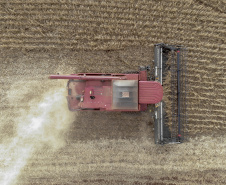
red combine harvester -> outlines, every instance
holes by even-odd
[[[151,69],[149,66],[141,66],[139,72],[121,74],[109,73],[82,73],[67,75],[50,75],[49,79],[67,79],[69,80],[67,84],[68,94],[67,98],[68,102],[69,111],[85,111],[89,110],[100,111],[146,111],[149,104],[155,104],[155,114],[154,118],[155,122],[155,142],[160,144],[169,143],[179,143],[183,141],[184,135],[182,132],[183,128],[182,123],[186,122],[185,116],[185,94],[181,91],[184,90],[184,80],[180,80],[184,78],[184,73],[181,66],[182,53],[183,49],[179,46],[172,46],[164,44],[155,45],[154,75],[149,78],[147,71]],[[163,96],[163,86],[164,73],[167,73],[171,69],[171,87],[178,90],[175,95],[173,92],[171,106],[174,105],[173,115],[171,115],[177,119],[172,119],[177,126],[177,132],[169,128],[168,116],[164,110],[164,104],[162,100]],[[168,59],[172,60],[169,66]],[[149,79],[154,79],[154,81],[149,81]],[[174,129],[176,127],[171,124]]]

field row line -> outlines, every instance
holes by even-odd
[[[204,124],[200,124],[200,121],[198,124],[200,125],[195,124],[191,126],[192,125],[187,126],[189,127],[188,130],[199,129],[205,130],[210,129],[211,129],[212,133],[214,131],[221,130],[222,128],[222,131],[226,129],[226,127],[223,125],[218,125],[214,123],[212,125],[208,125],[208,126]]]
[[[226,117],[223,113],[223,115],[218,115],[208,114],[204,114],[206,115],[200,114],[197,110],[197,113],[190,113],[188,112],[189,117],[194,118],[194,119],[198,117],[200,118],[198,119],[202,118],[202,120],[211,119],[215,120],[219,118],[221,119],[219,120],[223,121],[220,123],[223,123],[226,127],[226,122],[222,122],[225,121],[226,121]]]
[[[225,69],[225,65],[224,67],[223,63],[224,65],[224,61],[215,61],[214,63],[210,61],[204,60],[199,60],[195,62],[189,62],[186,64],[190,67],[197,68],[201,65],[203,66],[201,67],[207,68],[205,69],[212,68],[214,71],[215,67],[219,66],[223,66],[220,68],[216,68],[219,69],[223,69],[221,70]],[[187,57],[188,61],[193,58],[192,55],[193,57],[192,53],[188,56]]]
[[[193,86],[192,87],[197,85],[198,86],[209,86],[210,89],[215,88],[216,88],[216,91],[225,89],[224,86],[225,88],[225,84],[224,82],[219,84],[218,83],[216,80],[214,82],[210,82],[202,81],[202,79],[198,80],[194,80],[188,79],[188,82],[189,86]],[[198,77],[197,79],[199,79]]]
[[[128,4],[122,3],[118,4],[111,1],[107,3],[104,1],[100,3],[94,3],[96,2],[89,3],[91,2],[87,3],[84,1],[79,2],[73,1],[75,2],[71,1],[70,4],[65,3],[49,2],[51,3],[45,2],[30,2],[26,3],[14,2],[10,2],[10,5],[16,4],[17,6],[15,7],[19,7],[20,5],[24,6],[20,9],[27,8],[31,8],[30,4],[31,5],[33,4],[32,8],[33,7],[38,9],[38,5],[43,5],[39,8],[57,8],[61,9],[69,7],[70,10],[72,6],[77,7],[75,6],[79,6],[79,8],[89,9],[91,7],[89,6],[94,6],[98,8],[103,7],[107,8],[121,9],[125,11],[125,9],[130,9],[133,13],[135,10],[140,11],[145,11],[146,13],[150,13],[150,7],[151,5],[152,9],[159,10],[165,9],[167,11],[172,12],[177,12],[180,7],[177,3],[177,7],[173,6],[171,8],[170,4],[175,5],[175,2],[171,2],[167,1],[167,3],[163,2],[162,1],[163,4],[157,5],[154,3],[150,2],[147,4],[139,4],[139,6],[135,5],[128,1]],[[187,4],[183,3],[181,7],[182,9],[181,8],[182,13],[185,12],[189,15],[196,15],[196,14],[193,13],[198,12],[197,16],[198,15],[208,16],[208,15],[212,16],[213,14],[219,16],[219,13],[214,13],[210,11],[206,11],[206,6],[204,10],[202,6],[193,6],[192,9],[186,8],[183,7],[191,7],[189,6],[183,6]],[[224,17],[226,15],[222,14],[223,18]],[[166,8],[170,7],[167,10]]]
[[[213,73],[219,72],[219,74],[224,74],[224,70],[226,70],[226,65],[225,67],[220,64],[219,65],[220,66],[222,67],[218,67],[218,65],[218,64],[214,63],[212,64],[214,66],[211,66],[211,64],[207,64],[206,65],[208,66],[202,66],[201,70],[199,67],[201,66],[191,65],[194,63],[189,63],[188,65],[187,63],[187,68],[189,68],[193,69],[192,70],[195,74],[204,73],[209,73],[211,69],[212,72],[213,70]],[[223,53],[224,52],[220,53],[223,54]],[[190,69],[186,69],[188,70]]]
[[[16,47],[21,47],[23,48],[35,46],[33,47],[46,47],[50,46],[55,48],[60,47],[65,47],[65,49],[73,49],[78,48],[76,49],[82,48],[86,49],[105,50],[110,48],[116,50],[120,50],[124,48],[124,47],[139,46],[143,42],[139,40],[141,39],[125,39],[119,40],[113,39],[109,39],[109,42],[105,43],[105,45],[103,45],[102,40],[99,40],[99,42],[87,39],[78,39],[73,41],[73,40],[66,42],[67,41],[62,42],[60,39],[56,41],[49,41],[45,39],[41,41],[36,40],[26,41],[19,39],[15,40],[9,39],[3,39],[5,38],[1,39],[0,38],[1,42],[0,46],[9,47],[11,46]],[[202,55],[206,57],[204,58],[215,58],[215,60],[224,60],[226,57],[219,56],[217,55],[209,54],[203,55],[205,54]],[[80,44],[81,46],[81,40],[86,41],[84,40],[88,41],[82,43],[83,47],[79,47]],[[198,80],[199,79],[203,77],[200,76],[196,76]],[[19,46],[11,45],[14,44],[22,44]],[[219,80],[225,80],[225,78],[219,78]],[[187,71],[191,71],[192,72],[193,70],[189,68]],[[150,46],[154,45],[150,43],[149,46]],[[192,78],[194,78],[194,75],[191,75]],[[143,44],[148,45],[147,43],[143,43]],[[154,42],[152,43],[156,42],[158,41],[152,41]],[[32,45],[37,44],[37,46]]]
[[[146,25],[130,22],[132,23],[121,22],[117,22],[117,25],[111,23],[111,25],[107,25],[102,23],[99,26],[99,22],[96,20],[93,22],[86,19],[82,21],[81,19],[71,20],[66,20],[68,21],[63,20],[39,19],[28,19],[24,18],[23,20],[17,19],[19,20],[7,20],[5,21],[0,18],[0,21],[3,21],[2,28],[5,26],[9,33],[10,32],[15,32],[19,30],[17,29],[23,26],[28,28],[32,26],[34,27],[39,26],[43,28],[50,29],[52,26],[56,27],[54,29],[58,30],[60,26],[61,27],[61,31],[68,30],[73,30],[76,26],[80,27],[76,29],[81,31],[89,29],[91,27],[96,30],[102,32],[110,32],[119,34],[123,34],[136,33],[136,34],[146,36],[150,34],[150,27],[153,31],[153,29],[159,29],[160,34],[161,33],[165,33],[167,29],[171,29],[172,35],[175,35],[183,31],[181,31],[176,30],[178,29],[178,25],[173,25],[165,23],[167,24],[166,28],[161,28],[160,30],[160,26],[156,23],[155,23],[151,25],[144,24]],[[211,30],[205,29],[205,33],[200,33],[200,30],[191,30],[194,32],[187,32],[183,34],[188,37],[189,35],[190,40],[191,40],[193,36],[198,34],[200,38],[201,37],[205,37],[204,38],[211,35],[212,40],[213,39],[217,39],[224,40],[224,36],[223,35],[224,31],[217,28],[215,30]],[[218,44],[218,48],[223,48],[221,47],[223,46]],[[126,31],[124,26],[127,26]],[[130,28],[128,28],[128,24],[129,26],[130,24]]]
[[[217,95],[219,98],[218,100],[218,97],[216,98],[216,95],[217,94],[212,91],[209,91],[212,93],[204,93],[196,92],[196,90],[198,90],[198,86],[197,89],[193,89],[192,88],[193,92],[194,93],[187,93],[187,98],[190,103],[189,103],[191,107],[191,101],[193,101],[199,104],[201,103],[199,102],[206,101],[204,100],[208,101],[208,105],[214,105],[218,106],[221,105],[222,107],[226,107],[226,105],[222,102],[225,102],[225,93],[220,94],[223,96],[221,96],[220,97],[218,93]],[[194,96],[190,95],[193,94],[194,94]],[[204,91],[203,88],[202,90]]]
[[[115,29],[102,30],[99,28],[95,31],[100,34],[99,35],[93,36],[94,35],[93,31],[89,28],[88,27],[84,27],[76,28],[78,30],[74,30],[75,27],[71,26],[71,29],[67,28],[68,29],[55,27],[55,30],[53,27],[54,25],[49,26],[47,25],[36,27],[39,25],[31,24],[23,24],[14,23],[15,27],[14,29],[10,29],[6,28],[8,32],[2,32],[1,36],[10,37],[17,35],[21,37],[39,38],[43,36],[51,38],[57,37],[66,39],[67,33],[70,37],[74,33],[75,37],[79,37],[83,36],[85,38],[105,39],[114,39],[114,37],[118,37],[125,38],[129,36],[138,37],[141,39],[140,37],[146,38],[142,40],[152,40],[152,34],[154,37],[154,33],[149,33],[144,30],[139,30],[142,28],[137,28],[130,31],[131,30],[120,30],[119,28]],[[201,41],[197,44],[201,46],[204,44],[206,44],[206,48],[195,48],[189,47],[195,44],[192,42],[192,38],[189,38],[189,36],[193,36],[188,33],[184,35],[188,37],[183,38],[183,40],[186,44],[186,46],[188,49],[187,57],[188,57],[192,56],[192,52],[196,52],[198,50],[206,51],[217,52],[221,53],[226,47],[223,43],[220,45],[216,43],[215,45],[210,45],[205,42]],[[33,25],[33,27],[31,31],[23,31],[21,26],[24,26],[24,30],[27,26],[27,30],[28,28]],[[223,40],[223,38],[215,35],[214,39],[218,39]],[[156,34],[159,35],[163,34],[166,32],[163,30],[158,32],[160,33]],[[174,37],[177,33],[175,33],[171,35],[169,39]],[[115,34],[112,36],[108,35],[110,34]],[[7,25],[7,27],[8,27],[12,25]],[[89,35],[86,34],[91,34]]]
[[[120,13],[115,13],[116,17],[106,14],[108,13],[101,14],[98,12],[99,15],[92,15],[88,14],[90,19],[94,21],[97,20],[101,22],[107,22],[109,18],[111,18],[111,22],[118,21],[118,22],[124,20],[125,22],[132,21],[140,22],[144,24],[143,21],[147,24],[156,23],[156,17],[147,16],[146,14],[143,16],[147,18],[141,18],[138,16],[131,17],[130,15],[126,16],[125,13],[119,14]],[[35,13],[39,15],[40,16],[36,17],[39,20],[51,19],[52,20],[60,20],[64,21],[77,19],[80,18],[80,19],[85,18],[87,21],[87,16],[86,14],[85,16],[83,12],[73,12],[73,14],[57,14],[54,12],[50,14],[54,15],[50,17],[50,15],[46,12],[40,15],[40,14],[39,10]],[[169,16],[163,19],[162,18],[158,16],[157,21],[162,23],[166,23],[170,22],[172,25],[172,20],[176,24],[180,23],[187,26],[189,24],[193,25],[197,25],[197,20],[192,20],[192,18],[186,19],[181,18],[179,19],[175,19],[175,16],[171,17]],[[23,14],[18,16],[19,15],[12,15],[1,13],[2,19],[14,19],[18,20],[19,18],[23,19],[23,18],[27,20],[28,18],[32,17],[32,14],[25,14],[23,11]],[[215,27],[219,26],[221,27],[225,27],[225,25],[223,24],[219,24],[220,19],[218,19],[214,18],[213,20],[209,20],[209,21],[205,29],[209,29],[209,27]],[[208,18],[207,20],[205,16],[205,21],[208,21]],[[225,22],[225,19],[222,19],[223,22]],[[61,17],[63,16],[68,16],[66,17]],[[193,28],[195,27],[190,27]]]
[[[109,36],[110,33],[106,32],[96,36],[92,34],[88,35],[89,31],[88,33],[84,31],[82,32],[73,32],[75,33],[69,32],[64,32],[68,34],[62,35],[53,35],[56,34],[62,34],[64,30],[57,31],[52,33],[49,33],[45,34],[45,30],[39,29],[38,31],[38,28],[35,32],[40,34],[27,35],[26,33],[13,34],[4,34],[3,32],[2,36],[4,40],[8,39],[12,40],[13,39],[17,40],[28,39],[36,39],[40,41],[41,40],[53,39],[62,40],[65,42],[71,41],[73,34],[75,35],[73,38],[76,40],[82,40],[86,39],[95,40],[136,40],[142,42],[147,42],[152,40],[152,37],[147,38],[147,36],[144,38],[140,38],[145,36],[142,35],[132,35],[137,33],[130,33],[129,35],[125,33],[118,33],[112,36]],[[205,53],[213,53],[224,54],[224,46],[221,48],[219,48],[223,50],[213,50],[213,47],[208,47],[204,48],[189,48],[189,54],[187,54],[187,59],[190,59],[190,56],[193,56],[195,51],[195,53],[199,53],[201,51],[205,51]],[[188,65],[192,64],[193,63],[188,63]],[[92,33],[91,31],[90,29],[90,33]],[[193,65],[197,65],[196,63]]]
[[[215,62],[210,61],[213,59],[209,58],[209,61],[206,61],[206,63],[200,63],[200,61],[195,61],[194,58],[190,58],[186,60],[190,62],[187,62],[186,66],[187,71],[191,71],[191,70],[199,73],[196,69],[200,69],[201,65],[203,70],[199,70],[202,72],[200,73],[206,73],[206,71],[210,71],[210,69],[212,73],[220,75],[223,74],[226,69],[223,63],[225,62],[223,61],[215,60]],[[211,76],[211,74],[208,75]],[[218,66],[223,66],[221,67]],[[206,53],[208,53],[207,51]],[[194,59],[194,63],[193,61]]]
[[[96,39],[113,39],[119,35],[124,35],[126,38],[129,33],[130,35],[135,34],[133,37],[143,37],[146,38],[142,40],[152,40],[152,34],[154,37],[154,34],[153,33],[143,32],[143,29],[142,31],[137,29],[130,31],[124,31],[119,29],[111,30],[109,27],[109,30],[102,30],[100,31],[104,33],[99,34],[101,35],[96,36]],[[58,37],[60,38],[60,33],[67,33],[71,35],[73,31],[73,26],[72,29],[66,29],[64,28],[60,30],[59,29],[53,30],[54,29],[50,27],[47,25],[43,25],[45,26],[39,25],[42,27],[37,27],[35,31],[32,32],[35,32],[40,33],[44,36],[50,36],[51,34],[45,33],[46,31],[50,32],[50,31],[54,33],[54,31],[59,35]],[[206,48],[189,48],[188,57],[192,55],[190,51],[195,52],[197,52],[197,50],[205,52],[207,49],[207,51],[210,50],[210,52],[222,52],[218,50],[224,50],[225,48],[225,46],[216,44],[215,46],[209,45],[207,44]],[[90,28],[87,27],[86,29],[82,30],[79,27],[79,30],[73,32],[76,34],[84,35],[84,38],[87,38],[92,37],[87,35],[87,31],[91,30],[90,31],[90,33],[93,33]],[[192,35],[187,35],[191,37],[189,38],[183,38],[184,42],[188,41],[187,42],[186,46],[188,47],[194,45],[192,38],[191,39]],[[21,28],[21,24],[16,23],[15,26],[16,27],[17,27],[17,32],[19,31],[17,26],[18,26]],[[165,33],[164,30],[163,30],[158,33],[159,37],[160,35]],[[224,38],[217,36],[213,37],[216,39],[220,39],[222,40]],[[169,39],[174,37],[177,33],[175,33],[171,35]],[[196,43],[200,46],[204,44],[202,40],[201,43]],[[115,34],[116,36],[113,35],[112,37],[108,35],[111,34]],[[29,26],[27,25],[29,24],[24,24],[24,26]],[[26,35],[24,32],[22,35]],[[15,33],[12,33],[11,31],[11,33],[15,35]],[[38,37],[40,36],[36,36],[34,37]],[[15,28],[14,31],[16,32]],[[29,25],[30,27],[31,25],[31,24]],[[216,49],[213,48],[216,47]],[[99,28],[97,31],[98,32]]]
[[[204,95],[199,93],[195,93],[195,95],[191,96],[193,95],[188,95],[189,93],[187,95],[187,102],[189,106],[189,107],[195,104],[199,105],[203,105],[204,106],[209,105],[209,109],[213,110],[211,106],[218,106],[220,105],[225,108],[222,109],[226,109],[226,97],[223,93],[222,96],[217,95],[217,98],[214,99],[214,98],[208,95]],[[170,99],[170,94],[169,97]],[[199,95],[196,95],[197,94]],[[213,102],[215,103],[212,103]]]
[[[219,113],[220,114],[215,114],[211,116],[207,116],[208,114],[212,114],[212,112],[210,111],[206,113],[198,112],[195,113],[187,112],[188,117],[201,119],[203,120],[207,118],[211,119],[220,120],[221,120],[225,123],[221,123],[221,124],[225,124],[226,126],[226,117]]]
[[[76,13],[74,12],[83,13],[81,14],[87,13],[90,15],[91,12],[93,12],[92,15],[102,13],[102,15],[107,13],[109,17],[111,13],[112,14],[120,14],[124,16],[125,17],[136,18],[140,16],[150,18],[150,16],[155,16],[159,18],[159,13],[157,8],[156,7],[155,11],[150,12],[150,10],[138,9],[128,10],[127,6],[126,9],[121,9],[117,7],[113,9],[106,9],[99,6],[92,8],[88,6],[86,7],[79,7],[72,8],[58,7],[52,8],[54,7],[40,7],[34,6],[33,8],[29,8],[21,7],[23,8],[14,7],[11,9],[9,8],[4,11],[1,11],[1,14],[5,15],[12,14],[22,14],[20,13],[32,14],[36,13],[36,11],[40,13],[40,12],[44,11],[46,15],[47,14],[56,14],[57,10],[59,13],[59,15],[67,15],[71,12]],[[187,18],[190,17],[191,21],[196,20],[210,21],[211,24],[214,20],[215,23],[216,19],[221,21],[221,18],[223,22],[226,17],[223,13],[222,16],[216,13],[214,17],[212,12],[205,12],[203,13],[199,11],[201,10],[193,11],[195,10],[190,11],[186,10],[187,11],[181,10],[183,11],[179,14]],[[167,10],[166,10],[169,15],[170,16],[165,18],[167,19],[171,18],[175,18],[175,15],[172,13],[177,13],[178,9],[173,10],[172,8]],[[205,19],[200,19],[200,16],[205,17]],[[199,16],[198,20],[197,16]],[[22,12],[17,12],[20,11]],[[143,19],[146,20],[148,19]]]
[[[219,55],[215,52],[207,51],[203,52],[203,49],[198,49],[201,51],[199,52],[194,52],[189,55],[193,57],[189,58],[190,59],[186,61],[192,61],[197,62],[195,61],[199,62],[199,60],[204,60],[212,62],[218,61],[223,62],[221,61],[225,61],[226,57],[222,55],[221,56]],[[215,53],[211,55],[208,54],[211,53]],[[190,68],[187,69],[190,70]],[[188,67],[190,67],[189,65]]]
[[[159,21],[161,23],[165,23],[165,24],[169,23],[168,27],[169,26],[173,23],[172,22],[176,25],[180,24],[180,26],[186,26],[190,25],[192,30],[195,31],[200,31],[199,27],[195,29],[194,25],[197,25],[197,21],[190,22],[189,23],[190,19],[187,20],[181,19],[178,22],[178,19],[173,19],[157,21],[156,22],[155,18],[150,18],[146,20],[136,18],[131,20],[126,18],[122,15],[120,18],[118,13],[116,18],[115,16],[115,19],[110,19],[110,22],[109,19],[109,15],[107,15],[103,16],[102,14],[96,17],[91,17],[83,16],[83,14],[79,13],[78,13],[76,18],[75,14],[73,14],[71,18],[64,17],[54,16],[50,18],[48,15],[45,18],[45,13],[38,17],[30,17],[30,20],[27,15],[22,16],[18,16],[8,15],[4,17],[1,17],[2,21],[6,21],[8,19],[17,20],[23,21],[32,20],[31,18],[33,18],[33,20],[41,21],[62,21],[62,23],[69,21],[71,22],[81,20],[79,21],[92,22],[101,22],[123,24],[131,25],[131,24],[135,25],[135,20],[137,24],[147,26],[151,24],[154,25],[159,25]],[[206,27],[204,31],[208,30],[213,31],[210,29],[216,27],[215,31],[218,31],[219,27],[223,28],[226,27],[224,24],[217,24],[219,23],[215,21],[213,21],[217,23],[213,24],[210,24],[206,25]]]
[[[194,118],[189,117],[188,121],[188,125],[193,123],[189,123],[191,122],[197,122],[200,124],[195,124],[191,126],[194,127],[208,127],[207,124],[213,125],[214,124],[222,124],[222,128],[226,128],[225,121],[221,121],[206,119],[205,120],[201,119],[196,119],[198,118],[192,119]],[[211,127],[213,126],[208,126]]]
[[[225,83],[223,82],[219,82],[218,84],[219,78],[218,80],[211,81],[210,79],[214,77],[208,76],[210,77],[204,77],[202,73],[200,73],[195,75],[191,74],[190,76],[190,74],[186,76],[187,79],[187,83],[190,85],[188,86],[193,85],[191,86],[196,85],[198,86],[203,85],[203,86],[207,85],[211,88],[214,87],[218,87],[220,89],[225,86]],[[219,80],[225,81],[226,79],[226,78],[225,79],[221,79]],[[198,76],[201,75],[203,76]],[[220,74],[219,76],[221,76]],[[223,76],[223,73],[222,74]],[[208,79],[209,78],[209,81]]]
[[[90,42],[88,43],[82,43],[82,47],[81,44],[81,42],[75,43],[63,43],[61,42],[54,45],[54,43],[51,45],[47,45],[45,39],[45,42],[42,46],[41,43],[38,45],[32,45],[32,43],[28,44],[22,42],[24,41],[17,42],[16,45],[13,44],[7,40],[5,40],[5,43],[0,44],[0,47],[6,48],[10,47],[14,48],[18,48],[43,49],[58,49],[63,47],[65,49],[90,50],[110,50],[108,49],[115,50],[123,50],[125,46],[126,47],[130,47],[134,46],[135,47],[140,46],[141,43],[139,42],[130,42],[122,40],[115,42],[115,40],[111,39],[106,43],[102,43],[100,39],[99,42],[94,41],[96,42],[95,43],[91,40],[86,40]],[[203,53],[202,55],[201,53],[202,58],[211,59],[211,58],[215,58],[215,60],[225,60],[226,57],[210,54],[208,55]],[[148,44],[146,43],[143,45],[149,46],[153,46],[153,43],[154,43],[160,42],[157,39],[153,38],[153,40],[151,40],[152,43]],[[193,62],[194,61],[197,59],[193,58]],[[198,52],[195,54],[199,54]],[[224,80],[225,78],[221,79]]]
[[[211,111],[212,110],[216,110],[220,109],[221,110],[225,110],[225,106],[226,108],[225,104],[220,104],[214,102],[215,100],[214,98],[209,98],[209,102],[205,104],[203,104],[200,102],[198,101],[200,100],[192,101],[188,98],[188,100],[187,98],[188,107],[195,106],[193,107],[197,108],[197,112],[199,108],[203,109],[205,107],[209,107],[207,108]],[[214,103],[212,103],[213,101]]]
[[[211,89],[212,90],[209,90],[211,93],[212,94],[206,93],[203,92],[208,90],[204,89],[206,90],[201,89],[199,89],[204,91],[202,92],[196,92],[197,89],[198,91],[198,85],[197,88],[193,88],[192,86],[192,91],[187,92],[187,98],[189,99],[193,99],[197,101],[206,101],[211,100],[211,96],[213,96],[214,102],[216,102],[216,104],[219,104],[221,101],[222,105],[226,100],[225,101],[226,96],[225,94],[225,90],[220,94],[219,94],[217,89],[215,92]],[[216,96],[216,91],[217,93],[217,99]],[[171,96],[170,93],[169,96]]]
[[[226,73],[221,72],[223,73],[218,74],[217,76],[218,78],[216,82],[216,78],[215,80],[214,78],[212,83],[212,78],[216,77],[214,76],[210,76],[210,75],[207,77],[203,76],[203,75],[207,73],[202,74],[204,73],[192,73],[194,74],[190,73],[187,73],[186,78],[187,76],[187,80],[189,84],[193,82],[196,83],[197,83],[197,85],[205,83],[212,85],[216,84],[218,87],[218,83],[219,81],[219,85],[223,85],[223,87],[225,83],[224,82],[226,80],[226,76],[225,78],[223,77],[222,76]],[[214,74],[213,71],[212,74]],[[200,76],[201,74],[202,76]],[[220,82],[221,80],[222,82]]]
[[[223,110],[217,110],[207,109],[201,108],[197,109],[196,107],[189,108],[191,107],[187,107],[187,114],[191,115],[192,113],[193,112],[197,114],[198,113],[202,115],[211,114],[216,115],[220,114],[221,115],[225,115],[225,111]],[[225,123],[226,125],[226,122]]]
[[[206,85],[205,84],[209,85],[208,84],[212,86],[216,86],[220,88],[222,87],[220,86],[224,86],[224,82],[222,81],[226,80],[226,79],[220,78],[220,80],[216,79],[216,77],[222,77],[224,74],[223,70],[219,72],[221,73],[213,72],[212,70],[211,74],[205,72],[203,73],[195,73],[192,69],[191,72],[187,73],[186,78],[187,76],[187,81],[189,84],[193,84],[195,85],[194,83]]]
[[[201,89],[199,84],[196,86],[189,86],[189,91],[191,91],[191,93],[194,92],[200,92],[195,96],[202,97],[204,98],[205,96],[210,98],[212,96],[215,98],[213,99],[217,99],[216,96],[216,92],[218,96],[222,95],[223,98],[225,94],[225,90],[224,88],[222,89],[216,89],[213,87],[202,87]],[[188,96],[189,98],[189,95]]]
[[[117,50],[122,49],[126,46],[128,46],[128,43],[115,44],[115,42],[111,42],[113,43],[108,43],[96,46],[89,46],[87,45],[81,46],[81,44],[75,46],[61,45],[56,46],[56,45],[24,45],[26,44],[15,45],[10,43],[8,44],[1,44],[0,47],[5,48],[24,48],[32,50],[33,49],[41,50],[42,49],[56,49],[58,50],[63,48],[64,49],[68,49],[85,50],[104,50],[109,50],[109,49],[113,50]],[[134,46],[134,44],[130,44],[130,46]]]
[[[102,35],[96,36],[90,35],[85,34],[85,30],[84,32],[84,36],[75,36],[74,39],[81,40],[87,39],[94,40],[113,40],[115,41],[120,40],[124,41],[125,40],[136,40],[140,42],[145,42],[152,41],[152,37],[143,39],[138,36],[133,36],[133,34],[131,38],[122,37],[118,36],[112,36],[112,37],[107,34],[106,35]],[[190,59],[190,56],[193,56],[192,59],[194,59],[194,55],[194,54],[205,55],[203,56],[208,56],[209,53],[215,53],[219,54],[224,53],[224,46],[222,47],[222,51],[213,50],[211,46],[210,47],[202,48],[189,48],[189,51],[187,55],[187,59]],[[43,37],[35,35],[31,36],[26,36],[25,34],[19,35],[18,36],[24,38],[36,38],[39,40],[47,36],[47,38],[51,38],[55,39],[56,38],[64,40],[68,38],[65,37],[55,36],[50,36],[50,34],[46,34],[46,35],[41,31],[43,30],[39,30],[39,33],[37,30],[37,33],[43,34]],[[16,37],[16,36],[11,36],[9,35],[6,37],[11,38],[15,38],[15,40],[21,40],[21,39]],[[226,57],[213,56],[217,58],[222,58],[224,59]],[[200,53],[200,51],[202,51],[206,53],[204,54]],[[72,38],[70,37],[67,39],[71,41]],[[72,36],[72,33],[68,33],[68,35]],[[2,39],[6,41],[8,40],[6,39]],[[47,40],[45,39],[44,39],[43,42]],[[188,67],[190,64],[191,63],[188,63]],[[205,43],[200,43],[203,44]],[[212,58],[211,56],[210,58]],[[76,32],[75,33],[76,35]],[[126,37],[126,34],[125,35]]]

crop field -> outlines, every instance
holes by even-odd
[[[0,185],[15,184],[114,184],[226,184],[226,0],[171,0],[167,1],[111,0],[102,1],[94,0],[30,0],[26,1],[12,0],[0,0],[0,147]],[[66,80],[51,80],[47,78],[51,74],[71,74],[81,72],[119,73],[137,70],[140,65],[151,65],[154,58],[154,47],[156,43],[178,44],[183,45],[187,48],[187,71],[188,87],[187,98],[188,108],[187,112],[188,120],[186,127],[187,138],[184,144],[159,146],[154,144],[153,122],[149,111],[136,113],[108,112],[68,112],[66,97]]]

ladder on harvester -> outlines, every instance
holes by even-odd
[[[163,100],[157,104],[155,104],[155,113],[154,117],[155,123],[154,122],[155,138],[155,143],[157,144],[176,143],[180,143],[184,141],[185,135],[185,128],[187,119],[186,110],[187,107],[186,102],[186,86],[187,82],[186,75],[186,49],[181,46],[168,45],[160,43],[155,45],[155,55],[154,59],[155,73],[155,80],[162,84],[164,89],[164,79],[167,73],[171,73],[170,76],[170,89],[171,93],[168,98],[170,102],[164,102]],[[168,118],[171,117],[171,119]]]

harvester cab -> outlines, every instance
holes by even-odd
[[[85,111],[89,110],[98,111],[143,111],[147,110],[149,104],[155,104],[155,114],[154,118],[155,124],[155,144],[175,143],[179,143],[183,141],[184,135],[184,128],[182,124],[186,122],[185,107],[184,109],[185,101],[185,94],[183,93],[185,84],[181,80],[184,74],[182,70],[181,63],[183,48],[179,46],[171,46],[163,44],[157,44],[155,47],[155,54],[154,67],[155,73],[153,77],[148,76],[148,70],[150,70],[150,66],[140,67],[139,72],[117,74],[113,73],[82,73],[67,75],[50,75],[49,79],[68,79],[67,87],[68,93],[67,99],[68,103],[68,107],[70,111]],[[169,107],[164,106],[163,90],[164,80],[168,71],[171,71],[171,90],[176,91],[172,93],[172,100]],[[173,107],[172,113],[173,118],[169,119],[170,110],[168,113],[165,109],[169,110],[172,105]],[[177,131],[173,130],[177,125]],[[156,79],[152,81],[148,79]],[[176,62],[174,61],[176,56]]]

